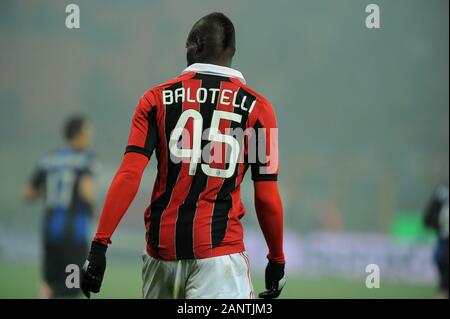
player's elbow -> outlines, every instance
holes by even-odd
[[[254,183],[254,197],[256,202],[264,204],[269,204],[275,201],[276,202],[281,201],[281,199],[280,194],[278,189],[278,185],[276,181],[260,181]]]
[[[124,182],[127,184],[133,184],[137,182],[138,184],[140,181],[142,176],[142,172],[135,167],[131,166],[126,166],[128,167],[122,167],[117,174],[116,179]]]
[[[140,154],[134,153],[126,153],[123,161],[116,175],[116,179],[128,182],[138,182],[140,181],[146,166],[148,162],[148,158],[147,158]]]
[[[277,214],[282,214],[283,209],[281,200],[282,199],[274,197],[276,198],[255,198],[255,207],[258,213],[263,212],[267,213],[269,212],[273,212]]]
[[[121,178],[119,179],[125,182],[132,182],[138,178],[139,178],[139,173],[138,175],[136,171],[131,170],[126,169],[128,170],[122,170],[118,172],[117,177]]]
[[[93,206],[95,205],[96,194],[95,191],[95,185],[94,181],[92,177],[88,175],[81,177],[79,183],[79,192],[82,198],[88,203]]]
[[[271,199],[266,196],[262,194],[257,194],[255,193],[254,199],[256,207],[257,206],[263,206],[270,205],[271,203]]]

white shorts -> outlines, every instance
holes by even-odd
[[[158,299],[250,299],[254,298],[253,289],[251,281],[248,255],[244,252],[202,259],[195,259],[172,261],[166,261],[153,258],[146,253],[143,254],[143,269],[142,273],[143,283],[143,298]]]

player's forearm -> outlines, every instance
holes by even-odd
[[[132,202],[139,188],[140,182],[145,168],[148,162],[148,158],[141,154],[133,153],[126,153],[121,165],[114,178],[108,191],[98,227],[94,240],[107,244],[111,243],[111,236]]]
[[[96,206],[96,198],[97,198],[95,189],[95,185],[93,177],[90,175],[83,175],[80,179],[78,187],[81,198],[88,204],[92,212],[95,210]]]
[[[285,263],[283,248],[283,211],[281,199],[276,181],[254,181],[255,195],[255,207],[259,223],[269,249],[268,259],[278,263]]]

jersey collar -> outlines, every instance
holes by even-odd
[[[223,76],[236,78],[245,84],[246,82],[241,72],[232,68],[212,64],[200,63],[194,63],[183,70],[182,74],[190,72],[213,75]]]

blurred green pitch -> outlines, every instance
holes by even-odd
[[[433,298],[435,289],[430,285],[417,285],[386,283],[382,281],[380,289],[367,289],[362,281],[346,281],[342,279],[326,278],[314,279],[294,277],[288,277],[288,281],[282,294],[282,298],[398,298]],[[39,266],[25,263],[8,263],[0,262],[0,298],[36,298],[40,279]],[[140,264],[117,262],[111,261],[108,265],[101,293],[94,295],[94,298],[141,298],[141,281]],[[256,294],[263,290],[264,282],[262,276],[253,276],[253,283]]]

